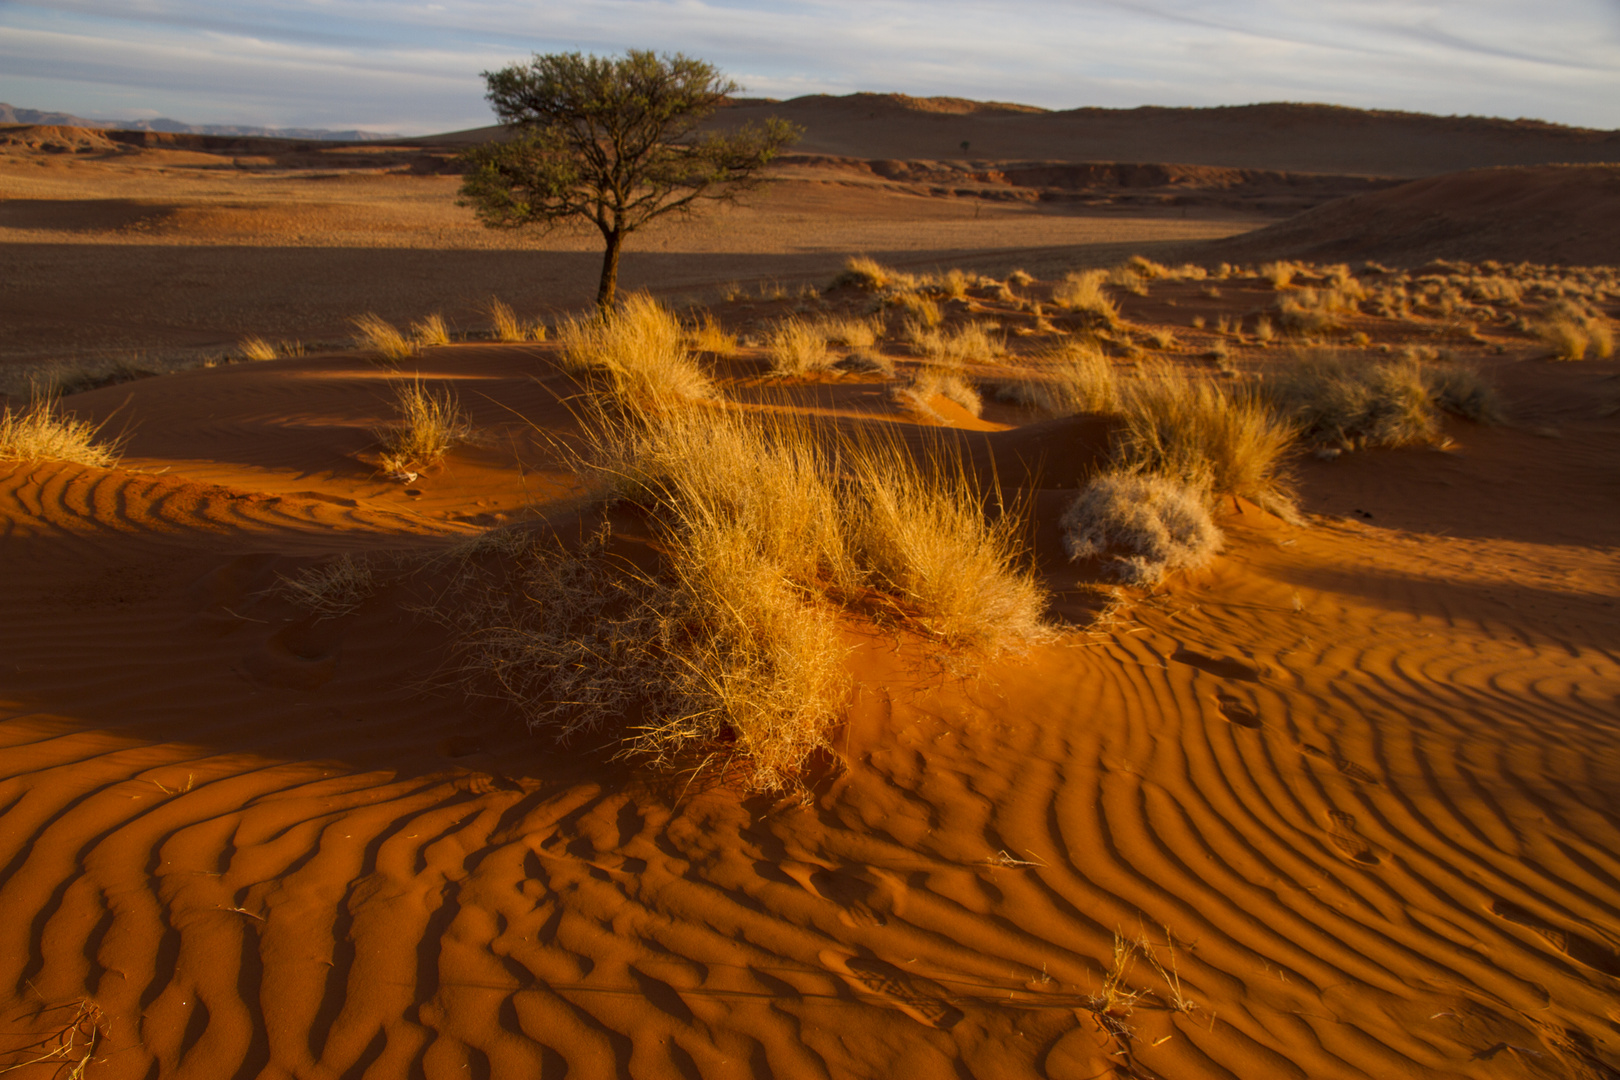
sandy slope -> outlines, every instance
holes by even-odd
[[[1611,264],[1620,248],[1620,165],[1552,165],[1476,170],[1416,180],[1394,188],[1343,198],[1232,240],[1212,245],[1212,252],[1230,258],[1380,259],[1403,265],[1417,265],[1430,259],[1496,260],[1577,265]]]
[[[503,705],[462,695],[446,630],[412,613],[445,585],[445,549],[545,482],[547,455],[503,406],[564,431],[545,348],[469,346],[431,352],[423,370],[456,383],[491,436],[406,492],[367,470],[364,429],[381,418],[377,369],[341,356],[199,372],[81,394],[79,407],[134,419],[127,469],[34,465],[2,469],[0,736],[0,983],[7,1050],[56,1031],[83,997],[103,1010],[92,1076],[1094,1076],[1133,1062],[1139,1076],[1612,1076],[1620,935],[1616,728],[1620,675],[1616,516],[1570,495],[1613,500],[1617,436],[1586,388],[1614,366],[1509,365],[1502,379],[1532,392],[1528,423],[1562,422],[1562,438],[1460,427],[1456,452],[1383,452],[1306,473],[1310,507],[1375,515],[1287,527],[1249,507],[1227,519],[1230,549],[1215,568],[976,680],[945,677],[879,639],[858,640],[862,690],[839,741],[842,762],[805,806],[742,797],[730,786],[653,775],[527,735]],[[1038,547],[1055,587],[1072,589],[1052,525],[1066,488],[1103,443],[1077,421],[1042,422],[1003,406],[981,436],[1011,485],[1044,446]],[[345,551],[373,554],[383,586],[354,615],[318,622],[274,594],[277,577]],[[1129,1060],[1089,1011],[1119,932],[1150,937],[1191,1004],[1172,1011],[1170,986],[1138,962]],[[805,397],[834,412],[884,414],[858,381]],[[1503,462],[1527,480],[1505,500]],[[1436,472],[1452,483],[1453,503],[1433,499]],[[1058,611],[1093,610],[1063,590]]]

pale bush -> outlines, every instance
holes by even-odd
[[[1061,518],[1065,547],[1071,560],[1101,559],[1114,575],[1132,584],[1156,585],[1172,570],[1199,568],[1207,564],[1221,547],[1222,535],[1211,519],[1202,490],[1183,482],[1159,475],[1116,470],[1095,477],[1080,493]]]
[[[846,258],[844,271],[834,280],[834,286],[851,285],[873,292],[883,291],[892,288],[915,288],[915,278],[911,275],[901,273],[865,255]]]

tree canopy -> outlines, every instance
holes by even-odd
[[[550,227],[569,221],[591,222],[602,234],[606,246],[596,303],[605,310],[614,299],[620,250],[625,237],[659,215],[689,212],[700,199],[730,200],[763,182],[760,170],[800,134],[794,126],[778,119],[725,132],[699,131],[700,124],[740,88],[709,63],[679,55],[630,50],[622,59],[572,53],[535,55],[531,62],[484,73],[490,101],[500,121],[517,129],[513,137],[472,148],[462,156],[469,169],[461,189],[462,203],[473,207],[482,223],[493,228]]]

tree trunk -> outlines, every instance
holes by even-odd
[[[598,308],[605,314],[611,309],[615,296],[620,252],[622,244],[622,233],[617,229],[604,233],[606,244],[598,293],[596,301]]]

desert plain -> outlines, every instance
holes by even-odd
[[[806,129],[763,192],[632,237],[620,280],[682,322],[716,410],[874,437],[955,473],[1012,532],[1018,573],[1040,598],[1041,632],[1000,648],[958,642],[881,597],[837,609],[838,719],[794,774],[766,784],[725,738],[660,761],[620,752],[637,716],[558,740],[477,658],[490,587],[526,602],[515,559],[600,542],[651,578],[671,552],[655,507],[590,501],[588,379],[557,339],[595,295],[595,235],[491,233],[456,203],[455,149],[488,133],[349,145],[27,127],[0,128],[0,390],[15,413],[44,385],[119,454],[103,464],[0,459],[0,1062],[27,1077],[1302,1077],[1610,1078],[1620,1073],[1620,384],[1610,328],[1620,306],[1620,135],[1539,124],[1299,106],[1067,111],[858,94],[732,105],[719,119],[780,113]],[[1068,507],[1121,454],[1122,408],[1058,402],[1063,366],[1084,355],[1121,389],[1171,377],[1246,402],[1307,370],[1407,372],[1414,425],[1389,438],[1296,408],[1274,486],[1212,492],[1221,549],[1194,566],[1131,583],[1105,558],[1070,559]],[[463,412],[458,444],[429,464],[386,452],[401,387],[453,393]],[[400,329],[439,313],[448,335],[386,359],[353,326],[367,312]],[[815,362],[782,363],[782,325],[824,329]],[[493,300],[518,323],[500,341]]]

